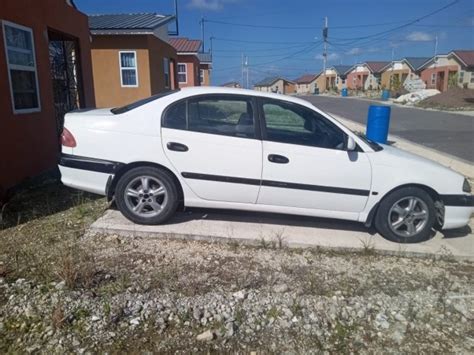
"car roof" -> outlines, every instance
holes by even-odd
[[[182,88],[174,94],[183,98],[196,95],[215,94],[226,94],[241,95],[261,97],[272,98],[272,99],[283,100],[307,106],[309,105],[312,106],[308,101],[292,96],[280,94],[259,91],[239,88],[205,86],[199,87],[192,87]]]

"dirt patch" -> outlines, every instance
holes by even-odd
[[[418,103],[417,106],[425,108],[430,108],[448,110],[474,110],[474,90],[468,89],[457,88],[452,88],[445,92],[435,95],[424,100]]]

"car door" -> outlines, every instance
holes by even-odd
[[[263,161],[262,184],[257,204],[285,206],[312,209],[348,212],[359,212],[363,210],[368,198],[371,182],[371,165],[365,154],[360,151],[346,151],[345,147],[347,136],[342,130],[321,114],[304,106],[284,101],[268,99],[259,100],[262,119],[263,149]]]
[[[256,121],[255,107],[256,101],[250,97],[238,95],[200,95],[174,103],[167,108],[163,115],[161,132],[163,148],[168,159],[191,189],[199,198],[207,200],[246,203],[256,203],[260,186],[262,166],[262,144],[258,125]]]

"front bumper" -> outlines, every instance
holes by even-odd
[[[474,196],[470,195],[442,195],[441,198],[445,206],[444,223],[442,228],[443,230],[447,229],[460,228],[468,225],[472,214],[474,213]]]

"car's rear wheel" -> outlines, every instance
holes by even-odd
[[[434,203],[432,198],[425,190],[415,187],[406,187],[394,191],[384,198],[379,205],[375,219],[375,226],[381,235],[390,240],[399,243],[417,243],[429,239],[431,235],[433,227],[436,221],[436,212]]]
[[[119,179],[115,192],[115,198],[117,206],[124,216],[135,223],[151,225],[163,223],[171,217],[176,211],[178,204],[178,194],[176,185],[173,179],[167,171],[158,168],[150,167],[138,167],[127,172]]]

